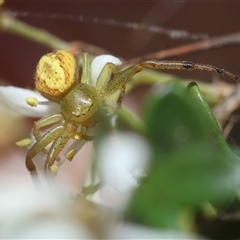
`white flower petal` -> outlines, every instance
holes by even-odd
[[[0,104],[22,115],[29,117],[42,117],[50,114],[55,112],[59,112],[59,108],[58,104],[49,101],[38,93],[27,89],[10,86],[0,86]],[[33,107],[29,106],[26,102],[26,97],[33,97],[37,99],[40,102],[48,101],[48,104],[44,105],[38,105],[37,107]]]
[[[95,57],[92,62],[91,65],[91,80],[93,85],[95,85],[97,79],[104,66],[106,65],[106,63],[110,62],[116,65],[120,65],[122,64],[121,60],[111,55],[100,55],[96,57]]]
[[[78,221],[76,221],[76,216],[73,211],[69,208],[69,204],[68,191],[63,186],[51,185],[51,191],[41,192],[37,192],[29,183],[29,182],[18,179],[9,183],[5,183],[1,182],[0,187],[1,194],[0,197],[0,207],[1,213],[0,217],[1,233],[1,239],[37,239],[35,238],[44,239],[92,239],[89,231]]]
[[[129,200],[130,194],[126,194],[126,192],[121,192],[117,190],[113,187],[107,184],[106,184],[103,186],[92,195],[90,196],[88,196],[88,200],[100,205],[105,205],[110,207],[118,212],[122,212],[125,208],[127,203]]]
[[[134,134],[126,133],[118,133],[118,136],[106,136],[106,138],[102,140],[99,151],[98,155],[100,163],[99,166],[99,170],[104,182],[110,184],[119,191],[128,192],[130,193],[137,185],[137,180],[140,178],[136,172],[145,171],[149,163],[150,155],[150,150],[146,142],[141,137]]]

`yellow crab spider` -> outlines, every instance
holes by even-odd
[[[93,128],[98,121],[98,112],[101,107],[108,105],[108,99],[117,91],[118,95],[115,106],[118,106],[124,97],[125,85],[135,75],[140,72],[145,68],[160,69],[187,70],[201,70],[218,73],[239,81],[240,77],[225,70],[214,66],[186,61],[169,61],[154,59],[142,61],[126,69],[122,70],[114,64],[109,62],[103,68],[96,81],[95,86],[91,84],[90,61],[88,54],[83,54],[82,59],[82,74],[79,82],[79,72],[76,59],[71,53],[63,50],[58,50],[44,55],[40,60],[37,66],[35,78],[36,87],[43,96],[52,101],[57,102],[60,106],[60,112],[45,117],[35,122],[34,126],[32,131],[36,141],[27,152],[26,163],[27,168],[33,176],[37,173],[36,168],[33,162],[33,158],[40,152],[46,152],[45,171],[50,171],[58,157],[60,152],[70,139],[91,141],[93,137],[87,134],[89,128]],[[49,126],[53,125],[45,134],[41,135],[39,129]],[[71,160],[77,152],[77,151],[68,152]],[[49,149],[45,148],[50,145]]]

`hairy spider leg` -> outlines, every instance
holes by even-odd
[[[126,85],[122,85],[124,86],[121,88],[119,96],[117,100],[117,106],[121,106],[122,101],[125,94]]]
[[[105,96],[105,87],[114,79],[119,75],[123,74],[122,73],[116,65],[112,63],[106,63],[101,72],[97,80],[96,85],[97,90],[104,96]],[[125,94],[125,85],[122,85],[121,87],[115,90],[115,91],[119,90],[120,92],[117,99],[117,106],[120,106],[122,102],[122,100]]]
[[[53,142],[49,151],[47,157],[44,168],[45,168],[45,172],[48,170],[50,170],[58,156],[61,151],[65,146],[70,139],[78,140],[78,141],[82,140],[91,141],[93,140],[93,137],[87,135],[87,128],[83,126],[81,126],[81,128],[80,132],[76,131],[78,130],[78,125],[75,125],[71,123],[65,123],[62,125],[64,130],[57,136],[55,136],[56,138]],[[70,159],[69,158],[67,159],[71,161],[76,154],[77,154],[80,149],[76,149],[72,147],[68,152],[67,154],[68,154],[72,151]]]
[[[45,170],[49,170],[54,163],[56,158],[67,143],[76,132],[77,128],[77,126],[70,123],[65,123],[61,126],[63,130],[64,131],[58,132],[60,133],[56,136],[54,136],[53,142],[47,156],[45,164]]]
[[[64,130],[64,129],[63,125],[59,125],[55,126],[49,130],[31,147],[27,153],[26,160],[26,165],[31,174],[36,174],[36,168],[32,160],[37,154],[41,151],[49,144],[54,141],[57,137],[61,135]]]
[[[119,68],[114,64],[109,62],[108,64],[107,62],[101,71],[99,75],[96,83],[96,87],[99,92],[103,92],[102,91],[109,82],[110,80],[111,82],[111,77],[113,74],[113,78],[120,73]]]
[[[60,114],[54,114],[50,115],[39,120],[34,122],[34,124],[32,132],[34,137],[36,141],[40,140],[41,136],[40,131],[40,129],[46,126],[48,126],[61,120],[62,120],[62,115]],[[45,149],[44,152],[46,153]]]
[[[32,132],[34,136],[36,141],[34,144],[29,150],[26,157],[26,165],[27,169],[31,172],[36,172],[35,166],[32,160],[34,157],[39,151],[40,148],[42,149],[40,151],[43,151],[44,153],[48,153],[47,152],[45,148],[48,144],[47,144],[43,147],[39,146],[38,142],[39,143],[41,139],[42,138],[39,130],[43,127],[48,126],[61,120],[62,118],[61,114],[52,114],[54,115],[50,115],[45,118],[39,120],[34,123],[34,126]],[[47,134],[46,132],[45,136]],[[36,152],[36,154],[34,153]]]
[[[103,92],[103,94],[105,97],[110,95],[114,93],[116,90],[125,91],[123,90],[127,82],[130,81],[133,76],[144,69],[144,67],[137,64],[138,65],[134,65],[120,72],[119,74],[115,74],[115,75],[112,80],[108,82],[108,84],[104,87]]]
[[[132,77],[146,68],[156,69],[160,69],[183,70],[188,70],[190,71],[195,70],[199,70],[211,72],[226,76],[237,81],[239,81],[240,80],[240,76],[232,73],[224,69],[210,65],[204,64],[200,64],[187,61],[169,61],[165,60],[161,61],[157,59],[153,59],[151,60],[146,60],[132,66],[122,71],[121,74],[116,74],[114,78],[108,83],[104,89],[103,95],[107,96],[112,94],[118,89],[123,89],[127,82],[131,80]]]
[[[226,76],[234,80],[238,81],[240,80],[240,76],[236,74],[234,74],[222,68],[217,67],[212,65],[198,63],[194,63],[189,61],[171,61],[163,60],[165,61],[160,61],[156,59],[151,59],[153,60],[147,60],[143,61],[138,64],[134,65],[140,65],[144,67],[156,69],[163,69],[182,70],[188,70],[190,71],[195,70],[199,70],[211,72],[219,74],[223,76]]]

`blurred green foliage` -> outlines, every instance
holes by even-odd
[[[178,229],[180,216],[185,212],[195,213],[194,211],[201,210],[204,204],[210,203],[214,206],[220,206],[234,197],[239,186],[239,171],[240,161],[231,151],[225,141],[210,108],[204,99],[195,83],[190,83],[187,88],[177,83],[171,83],[164,86],[156,87],[155,91],[148,98],[143,115],[145,127],[145,136],[151,145],[153,150],[153,156],[152,163],[146,178],[142,181],[133,196],[126,210],[125,217],[129,220],[152,227],[163,228]]]

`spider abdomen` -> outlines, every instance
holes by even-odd
[[[45,55],[40,59],[36,69],[35,80],[36,87],[41,94],[47,98],[53,101],[57,101],[62,98],[67,91],[75,84],[78,78],[78,68],[76,59],[71,53],[61,50],[51,52]]]
[[[62,115],[65,120],[73,123],[80,124],[86,127],[93,127],[93,122],[95,122],[93,118],[96,116],[96,112],[98,111],[100,103],[98,99],[98,95],[95,87],[88,85],[89,84],[80,83],[72,88],[66,96],[60,101],[61,111]]]

